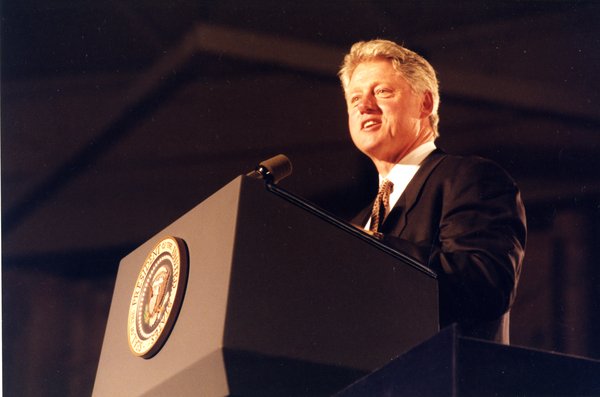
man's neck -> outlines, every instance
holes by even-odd
[[[398,156],[392,161],[383,160],[372,158],[372,160],[377,169],[378,173],[382,178],[388,175],[388,174],[396,164],[410,164],[414,162],[411,158],[413,153],[418,153],[419,148],[428,147],[433,145],[434,140],[433,138],[425,141],[412,146],[404,153],[402,153]],[[418,165],[419,161],[413,165]],[[429,150],[430,153],[433,150]]]

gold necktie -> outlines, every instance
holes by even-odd
[[[385,178],[383,182],[380,187],[374,203],[371,217],[371,221],[369,230],[378,233],[387,213],[389,212],[389,197],[391,192],[393,188],[393,183]]]

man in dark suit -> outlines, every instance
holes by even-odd
[[[346,57],[339,74],[344,90],[348,108],[349,128],[354,145],[372,160],[379,173],[380,188],[374,204],[357,216],[355,222],[389,245],[415,258],[438,274],[440,302],[440,323],[442,327],[456,322],[464,335],[508,343],[509,310],[514,300],[524,252],[526,236],[525,212],[517,187],[508,174],[493,162],[477,157],[462,157],[449,155],[437,148],[434,142],[437,136],[439,96],[435,71],[425,59],[409,50],[385,39],[356,43]]]

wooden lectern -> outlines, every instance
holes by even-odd
[[[283,190],[259,180],[240,176],[125,257],[120,264],[94,387],[93,396],[172,396],[331,395],[439,332],[437,278],[431,271],[385,246],[361,231],[331,216]],[[185,293],[177,319],[165,344],[157,354],[148,359],[136,356],[129,350],[127,325],[130,302],[138,274],[148,254],[162,237],[168,235],[184,240],[189,258],[189,271]]]

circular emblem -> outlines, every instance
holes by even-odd
[[[169,335],[176,320],[182,302],[187,280],[188,262],[186,245],[183,240],[172,237],[164,237],[148,255],[137,278],[130,303],[128,319],[128,338],[129,346],[133,354],[145,358],[149,358],[153,356],[161,349]]]

